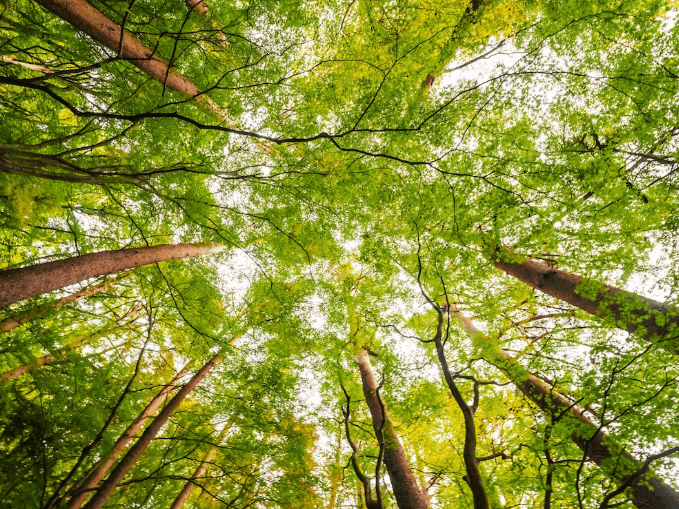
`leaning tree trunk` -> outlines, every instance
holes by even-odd
[[[23,268],[5,270],[0,272],[0,307],[68,286],[86,279],[119,272],[123,270],[168,260],[205,255],[222,251],[225,247],[221,245],[176,244],[124,249],[87,254],[53,262],[43,263]]]
[[[200,107],[224,120],[218,106],[189,80],[176,70],[171,69],[170,65],[126,30],[122,30],[121,26],[111,20],[85,0],[36,0],[40,5],[86,34],[100,44],[114,52],[167,87],[195,100]],[[231,123],[227,122],[228,126],[233,127]]]
[[[191,478],[186,483],[181,491],[172,504],[170,509],[181,509],[197,482],[205,473],[213,458],[217,451],[219,445],[231,427],[232,422],[231,420],[222,430],[216,440],[216,445],[211,448],[201,461]]]
[[[56,312],[68,304],[96,294],[109,287],[116,282],[117,278],[115,279],[90,286],[76,293],[64,297],[56,301],[37,306],[19,313],[14,313],[7,319],[0,321],[0,332],[7,332],[13,329],[31,321],[43,318]]]
[[[456,311],[451,313],[458,321],[485,359],[504,371],[521,392],[545,412],[557,410],[566,414],[578,425],[571,438],[580,449],[609,476],[621,485],[626,484],[632,491],[632,501],[638,509],[679,509],[679,493],[656,476],[646,470],[643,464],[630,455],[609,436],[604,433],[576,406],[545,382],[529,372],[491,339],[486,336],[473,325],[470,319]]]
[[[384,462],[390,478],[392,487],[399,509],[424,509],[428,507],[418,485],[417,480],[410,468],[403,448],[388,414],[377,396],[377,386],[372,371],[367,351],[363,349],[358,356],[358,361],[362,382],[364,396],[372,417],[373,426],[379,442],[384,451]]]
[[[632,333],[637,331],[644,340],[655,342],[674,353],[679,353],[679,310],[667,306],[657,301],[611,286],[603,284],[598,285],[596,292],[588,296],[578,294],[578,288],[583,281],[581,277],[558,270],[548,265],[531,260],[521,262],[505,261],[505,258],[511,258],[512,254],[505,251],[501,251],[493,256],[493,265],[532,287],[546,294],[564,301],[589,313],[614,322],[616,326]]]
[[[147,420],[154,414],[166,399],[168,394],[176,387],[180,379],[185,375],[188,370],[188,363],[171,380],[152,400],[118,439],[114,445],[112,450],[104,457],[78,486],[72,492],[73,494],[67,504],[68,509],[79,509],[92,490],[93,491]]]
[[[24,375],[28,372],[35,369],[55,363],[58,356],[62,356],[71,350],[90,343],[106,336],[121,329],[131,327],[139,327],[128,323],[127,324],[109,328],[91,335],[79,337],[66,345],[55,354],[46,354],[36,359],[32,362],[21,365],[6,371],[0,374],[0,383],[10,382]]]
[[[200,369],[180,390],[164,408],[147,428],[139,439],[129,450],[89,502],[85,505],[85,509],[100,509],[106,502],[113,491],[121,482],[129,470],[135,463],[167,421],[170,416],[185,398],[208,373],[220,359],[221,355],[217,354]]]

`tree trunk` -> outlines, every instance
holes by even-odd
[[[185,375],[188,370],[189,365],[187,364],[171,380],[152,400],[142,411],[129,427],[126,429],[116,442],[111,452],[103,458],[78,486],[77,488],[72,491],[73,494],[67,504],[68,509],[79,509],[92,490],[94,490],[133,438],[142,427],[148,418],[152,416],[166,399],[167,395],[176,387],[180,379]]]
[[[451,312],[482,354],[484,358],[504,371],[521,392],[545,412],[556,410],[564,412],[578,425],[571,438],[578,447],[608,475],[621,485],[627,483],[632,492],[632,501],[638,509],[679,509],[679,493],[650,472],[642,470],[643,464],[624,451],[614,440],[601,431],[580,409],[542,380],[529,372],[506,352],[474,326],[470,319],[457,312]],[[641,471],[641,475],[630,476]]]
[[[208,12],[203,0],[185,0],[188,8],[192,12],[194,12],[202,16],[206,16]]]
[[[674,353],[679,353],[679,347],[677,339],[679,335],[679,310],[667,306],[657,301],[608,285],[601,285],[595,297],[591,298],[579,295],[576,290],[582,282],[582,278],[553,268],[548,265],[531,260],[527,260],[521,263],[508,261],[494,255],[493,264],[498,268],[532,287],[546,294],[564,301],[591,314],[614,322],[616,326],[631,333],[638,331],[640,337],[648,341],[655,342]]]
[[[167,62],[161,58],[126,30],[121,34],[122,27],[111,20],[85,0],[35,0],[38,4],[83,32],[100,44],[112,51],[169,88],[194,99],[201,108],[224,119],[217,105],[208,97],[200,92],[196,86],[179,72],[171,69]]]
[[[201,461],[199,465],[189,481],[185,484],[183,488],[172,504],[170,509],[181,509],[196,484],[195,482],[203,476],[214,456],[217,450],[217,446],[213,446],[208,452]],[[224,437],[231,427],[232,423],[226,425],[217,438],[216,444],[220,444]]]
[[[464,444],[463,455],[467,477],[467,481],[472,492],[474,505],[474,509],[489,509],[489,503],[488,498],[479,467],[479,463],[476,456],[476,449],[477,441],[473,410],[467,405],[458,389],[450,372],[445,356],[440,332],[442,327],[440,325],[434,340],[440,365],[444,375],[445,380],[457,404],[461,410],[463,415],[465,426],[465,440]],[[441,321],[442,323],[442,315],[439,315]]]
[[[124,249],[87,254],[57,261],[38,264],[22,268],[0,271],[0,307],[52,291],[91,278],[119,272],[127,269],[173,259],[200,256],[222,251],[225,247],[214,243],[210,246],[189,244],[176,244]]]
[[[34,307],[20,313],[13,313],[12,316],[4,320],[0,321],[0,332],[7,332],[30,321],[39,319],[49,315],[59,310],[68,304],[96,294],[100,292],[114,284],[118,278],[88,287],[79,292],[69,295],[58,300]]]
[[[85,505],[85,509],[100,509],[105,503],[113,491],[120,483],[130,469],[152,441],[171,415],[185,398],[208,373],[220,359],[220,354],[217,354],[200,369],[180,390],[164,408],[147,428],[139,439],[129,450],[89,502]]]
[[[335,445],[335,460],[332,466],[332,469],[330,473],[330,496],[327,509],[336,509],[339,490],[341,483],[342,472],[341,457],[342,433],[341,424],[337,433],[337,442]]]
[[[33,369],[44,366],[53,364],[58,356],[62,356],[69,351],[106,336],[123,328],[130,327],[130,323],[123,325],[109,328],[94,334],[78,338],[72,341],[62,348],[55,354],[46,354],[38,358],[34,361],[30,363],[24,364],[6,371],[0,375],[0,383],[10,382],[22,376]],[[138,325],[134,325],[131,327],[138,327]]]
[[[377,386],[372,371],[367,351],[363,349],[358,356],[358,361],[362,382],[364,396],[372,417],[372,423],[380,445],[384,444],[384,460],[399,509],[424,509],[428,507],[419,488],[417,481],[409,466],[402,446],[387,412],[383,408],[377,396]]]

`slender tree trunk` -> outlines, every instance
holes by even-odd
[[[564,412],[572,418],[577,427],[571,438],[580,449],[608,475],[620,484],[627,483],[632,492],[632,501],[638,509],[679,509],[679,493],[650,472],[642,470],[643,464],[628,454],[610,437],[601,431],[580,409],[542,380],[529,372],[491,339],[486,336],[473,325],[470,319],[456,311],[450,314],[455,317],[476,346],[487,360],[504,371],[521,392],[545,412],[556,410]],[[632,477],[637,471],[641,473]]]
[[[85,509],[100,509],[105,503],[113,491],[120,483],[130,469],[152,441],[171,415],[186,397],[208,373],[220,359],[221,355],[217,354],[204,365],[178,392],[145,430],[140,438],[128,451],[89,502],[85,505]]]
[[[96,294],[109,287],[116,282],[119,278],[118,278],[98,284],[90,286],[81,291],[62,298],[56,301],[37,306],[19,313],[13,313],[12,316],[4,320],[0,321],[0,332],[7,332],[30,321],[40,319],[56,312],[68,304]]]
[[[493,262],[496,267],[534,288],[546,294],[564,301],[591,314],[613,321],[616,326],[632,333],[638,331],[640,337],[648,341],[656,342],[673,353],[679,353],[679,310],[667,306],[659,302],[612,286],[601,284],[595,295],[590,298],[578,294],[577,290],[582,281],[582,277],[558,270],[548,265],[531,260],[527,260],[521,263],[503,260],[502,251],[499,258],[494,254]]]
[[[335,455],[335,460],[332,466],[332,469],[330,473],[330,497],[328,507],[327,509],[335,509],[337,504],[338,494],[341,481],[342,472],[341,457],[342,431],[341,424],[338,429]]]
[[[209,465],[217,451],[218,446],[213,446],[208,452],[201,461],[199,465],[189,481],[185,484],[183,488],[169,509],[181,509],[194,487],[197,480],[201,478],[205,473]],[[229,422],[223,429],[218,436],[216,442],[219,445],[230,428],[233,422]]]
[[[187,364],[171,380],[152,400],[117,440],[111,452],[107,454],[72,492],[73,494],[67,504],[68,509],[79,509],[90,493],[96,487],[116,461],[130,442],[139,431],[147,420],[154,414],[166,399],[168,395],[177,385],[180,379],[185,375],[188,370],[189,365]]]
[[[69,351],[109,335],[121,329],[131,327],[135,328],[139,326],[128,324],[107,329],[91,335],[80,337],[72,341],[62,348],[56,354],[46,354],[38,358],[30,363],[24,364],[6,371],[0,375],[0,383],[4,383],[12,381],[22,376],[33,369],[53,364],[57,358],[64,355]]]
[[[372,371],[367,351],[363,349],[358,356],[358,363],[361,376],[364,395],[372,417],[373,427],[377,435],[380,445],[384,444],[384,462],[387,468],[393,490],[399,509],[424,509],[428,507],[419,488],[417,481],[408,464],[406,456],[397,434],[387,412],[383,407],[377,396],[377,386]]]
[[[222,251],[224,246],[213,244],[209,246],[189,244],[176,244],[124,249],[87,254],[57,261],[38,264],[23,268],[0,271],[0,307],[52,291],[91,278],[119,272],[123,270],[168,260],[205,255]]]
[[[462,412],[465,425],[465,438],[463,454],[468,483],[472,492],[474,504],[474,509],[489,509],[489,503],[488,498],[479,467],[479,463],[476,456],[477,439],[474,418],[474,412],[465,401],[458,389],[450,372],[445,356],[439,326],[439,329],[434,340],[440,365],[444,375],[445,380],[457,404]]]
[[[126,30],[122,31],[122,27],[111,20],[85,0],[36,0],[41,6],[69,23],[86,34],[100,44],[114,52],[167,87],[194,99],[199,106],[209,112],[216,114],[223,119],[223,115],[219,111],[219,107],[208,97],[200,92],[194,84],[180,73],[170,68],[169,64]]]

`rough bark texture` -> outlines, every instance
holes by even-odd
[[[99,509],[104,505],[111,494],[155,437],[171,415],[185,398],[207,374],[220,359],[220,354],[217,354],[200,369],[180,390],[164,408],[147,428],[139,439],[128,451],[89,502],[85,505],[85,509]]]
[[[582,278],[553,268],[546,264],[530,260],[519,263],[509,262],[496,257],[493,262],[496,267],[534,288],[546,294],[564,301],[593,315],[615,321],[616,326],[633,333],[643,326],[640,336],[646,340],[656,342],[675,353],[679,353],[679,310],[669,308],[660,302],[608,285],[603,285],[595,298],[591,299],[577,294],[576,289],[582,282]]]
[[[92,285],[79,292],[69,295],[58,300],[34,307],[20,313],[12,313],[12,316],[4,320],[0,321],[0,332],[6,332],[31,321],[39,319],[49,315],[59,310],[68,304],[96,294],[109,287],[115,281],[109,281],[101,284]]]
[[[115,250],[88,254],[57,261],[39,264],[23,268],[0,271],[0,307],[68,286],[87,279],[118,272],[136,267],[173,259],[200,256],[222,251],[225,247],[215,244],[208,246],[185,244],[178,244]]]
[[[381,444],[384,443],[384,462],[388,472],[393,490],[399,509],[424,509],[428,507],[419,488],[417,481],[409,466],[402,446],[387,413],[382,411],[382,406],[377,396],[377,386],[372,371],[367,351],[362,350],[358,357],[358,362],[361,376],[364,395],[372,417],[373,427]]]
[[[543,411],[548,412],[555,410],[564,411],[578,424],[572,436],[572,440],[588,457],[603,469],[605,473],[621,485],[626,482],[632,491],[632,501],[638,509],[679,509],[679,493],[650,472],[645,472],[630,479],[631,475],[641,470],[644,464],[623,451],[613,439],[604,433],[576,406],[541,379],[530,373],[506,352],[488,338],[474,326],[469,318],[456,312],[451,314],[457,318],[460,324],[488,361],[505,371],[516,386]]]
[[[147,420],[154,414],[165,400],[167,396],[177,385],[179,380],[185,375],[188,370],[188,365],[183,367],[149,404],[147,405],[133,422],[123,433],[116,442],[111,452],[103,458],[73,492],[74,493],[66,505],[70,509],[79,509],[90,493],[100,482],[133,438],[139,431]]]
[[[35,0],[42,6],[86,34],[100,44],[106,47],[169,88],[185,95],[195,100],[200,107],[223,118],[217,105],[210,99],[199,91],[195,85],[180,73],[171,69],[167,62],[154,53],[138,39],[111,20],[85,0]]]
[[[435,343],[439,362],[443,372],[445,380],[457,404],[462,411],[465,427],[465,439],[463,451],[463,455],[468,483],[472,492],[474,504],[474,509],[489,509],[489,502],[480,471],[476,453],[477,439],[473,411],[465,401],[458,389],[450,372],[445,356],[440,334],[436,334]]]

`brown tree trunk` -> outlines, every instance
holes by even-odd
[[[69,295],[58,300],[34,307],[20,313],[13,313],[12,316],[4,320],[0,321],[0,332],[7,332],[30,321],[39,319],[49,315],[59,310],[68,304],[96,294],[111,286],[118,278],[88,287],[79,292]]]
[[[548,265],[531,260],[527,260],[521,263],[506,261],[496,255],[492,258],[494,265],[513,277],[546,294],[564,301],[593,315],[599,316],[605,320],[613,320],[616,326],[632,333],[638,330],[643,339],[657,343],[674,353],[679,353],[679,310],[667,306],[659,302],[612,286],[601,284],[596,296],[592,298],[579,295],[576,290],[582,282],[582,277],[558,270]]]
[[[113,491],[120,483],[130,469],[152,441],[171,415],[185,398],[208,373],[220,359],[220,354],[217,354],[200,369],[179,391],[144,431],[141,437],[128,451],[89,502],[85,505],[85,509],[100,509],[105,503]]]
[[[364,396],[372,417],[372,423],[380,444],[384,446],[384,462],[388,472],[393,490],[399,509],[424,509],[428,507],[419,488],[417,481],[408,464],[404,451],[397,434],[387,412],[383,407],[377,396],[377,386],[372,371],[367,351],[363,349],[358,356],[358,361],[362,382]]]
[[[72,492],[73,494],[67,504],[68,509],[79,509],[82,504],[103,478],[130,442],[142,427],[148,418],[152,416],[166,399],[167,395],[176,387],[180,379],[185,375],[188,370],[188,363],[171,380],[152,400],[142,411],[127,429],[123,433],[116,442],[111,452],[103,458],[79,485]]]
[[[22,376],[33,369],[52,364],[56,361],[57,357],[62,356],[69,351],[106,336],[120,329],[130,327],[130,323],[125,325],[113,327],[88,336],[80,337],[72,341],[62,348],[56,354],[46,354],[38,358],[34,361],[30,363],[24,364],[6,371],[0,375],[0,383],[10,382]],[[133,324],[132,327],[138,327]]]
[[[124,249],[87,254],[57,261],[38,264],[23,268],[0,271],[0,307],[68,286],[86,279],[119,272],[127,269],[173,259],[200,256],[222,251],[225,247],[215,244],[210,245],[176,244]]]
[[[213,101],[199,91],[196,86],[179,72],[171,69],[167,62],[157,55],[126,30],[121,34],[122,27],[111,20],[85,0],[36,0],[41,6],[69,23],[102,45],[119,55],[169,88],[194,99],[199,106],[208,111],[222,117],[218,107]]]
[[[556,410],[567,413],[577,426],[571,438],[578,447],[608,475],[619,484],[627,483],[632,492],[632,501],[638,509],[679,509],[679,493],[650,472],[642,470],[643,464],[624,451],[614,440],[601,431],[580,409],[542,380],[529,372],[506,352],[474,326],[470,319],[457,312],[451,312],[452,316],[456,317],[462,327],[483,354],[485,359],[504,371],[519,390],[542,410],[548,412]],[[632,477],[637,471],[642,474]]]
[[[170,509],[181,509],[194,487],[197,480],[201,478],[204,474],[217,451],[217,446],[213,446],[208,452],[200,463],[190,480],[186,483],[181,491],[172,504]],[[220,433],[216,441],[218,445],[229,430],[231,426],[229,422]]]
[[[194,12],[202,16],[206,16],[208,12],[203,0],[186,0],[187,6],[191,12]]]

